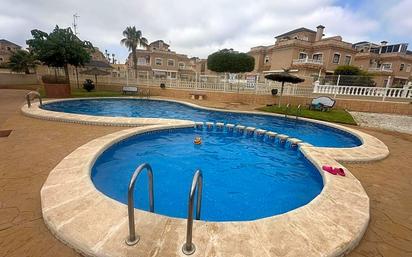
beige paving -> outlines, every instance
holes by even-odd
[[[9,114],[9,120],[2,124],[4,127],[16,129],[8,138],[0,138],[0,169],[2,189],[0,193],[0,225],[0,256],[73,256],[78,255],[56,240],[45,227],[40,215],[39,190],[50,170],[62,159],[73,150],[93,138],[122,129],[113,127],[99,127],[43,121],[20,116],[17,109]],[[391,149],[391,155],[383,161],[364,164],[347,164],[348,168],[359,178],[371,199],[371,223],[361,244],[349,256],[411,256],[411,232],[412,222],[409,215],[412,210],[411,202],[409,197],[412,193],[410,168],[412,164],[410,156],[411,137],[399,134],[368,130],[364,130],[382,140]],[[299,251],[298,246],[294,248],[272,251],[277,253]],[[20,104],[21,93],[16,93],[14,102]],[[207,251],[213,253],[217,249],[212,245]],[[165,230],[173,238],[176,232]],[[5,102],[0,98],[0,106]],[[0,97],[4,94],[0,90]],[[209,101],[205,104],[214,104]],[[159,254],[156,256],[169,256]]]
[[[137,226],[141,239],[152,238],[153,240],[130,247],[124,246],[124,239],[127,235],[127,217],[126,206],[107,197],[95,189],[90,178],[90,171],[94,161],[103,150],[122,139],[138,134],[161,129],[171,129],[181,127],[194,127],[194,122],[179,123],[171,125],[155,125],[134,128],[117,132],[94,140],[80,147],[62,160],[53,170],[40,191],[44,221],[53,233],[62,241],[86,255],[97,256],[132,256],[164,250],[173,247],[167,251],[167,256],[182,256],[181,247],[185,239],[185,220],[168,217],[135,210],[135,214],[140,223],[146,226]],[[346,177],[334,176],[328,173],[320,171],[324,181],[324,187],[320,195],[308,204],[285,214],[249,222],[195,222],[194,228],[197,251],[193,256],[202,256],[213,257],[215,253],[205,253],[210,244],[215,245],[217,256],[234,256],[238,254],[245,256],[292,256],[290,252],[282,254],[270,253],[271,249],[292,248],[296,242],[306,239],[307,244],[300,247],[300,251],[306,252],[306,256],[341,256],[354,248],[363,236],[369,221],[369,199],[358,180],[346,169]],[[326,164],[336,166],[341,165],[314,147],[302,146],[302,153],[319,168]],[[173,231],[179,231],[173,238],[165,237],[162,231],[166,228]],[[247,238],[248,246],[240,241],[227,240],[235,235],[239,238]],[[292,231],[288,237],[283,238],[283,232],[287,227]],[[275,243],[268,238],[274,236],[280,237]],[[210,226],[216,227],[215,232],[204,229]],[[159,226],[158,238],[152,233]],[[163,242],[161,246],[153,243],[159,240]],[[340,216],[334,215],[334,211],[339,210]],[[63,215],[70,212],[71,216]]]

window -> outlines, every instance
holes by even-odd
[[[154,71],[153,74],[155,78],[159,79],[166,78],[166,72],[162,71]]]
[[[162,58],[156,58],[155,60],[155,64],[161,66],[162,64]]]
[[[390,71],[392,67],[392,64],[390,63],[384,63],[381,65],[381,69],[384,71]]]
[[[404,69],[405,64],[401,63],[403,64],[400,64],[400,71],[403,71]]]
[[[185,63],[183,62],[179,62],[178,66],[179,64],[179,69],[184,69],[185,67]]]
[[[265,56],[264,61],[265,64],[268,64],[270,61],[270,57],[269,56]]]
[[[339,53],[335,53],[333,56],[333,60],[332,60],[334,64],[339,64],[340,60],[340,54]]]
[[[172,59],[168,59],[167,65],[170,66],[175,66],[175,61]]]
[[[323,58],[323,54],[321,53],[315,53],[317,54],[313,54],[312,58],[315,60],[321,61]]]
[[[167,78],[172,79],[176,79],[177,75],[176,77],[176,72],[166,72],[167,76]]]
[[[146,65],[147,63],[147,62],[146,58],[142,57],[139,57],[137,61],[137,64],[140,65]]]
[[[6,47],[8,48],[6,49],[10,51],[12,49],[10,47]]]
[[[405,71],[409,73],[410,71],[411,73],[411,64],[408,64]]]
[[[300,52],[299,54],[299,58],[297,59],[306,59],[307,58],[307,54],[303,52]]]
[[[350,55],[346,55],[345,58],[345,65],[350,65],[351,61],[351,57],[352,58]]]

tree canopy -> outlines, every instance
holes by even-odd
[[[208,56],[207,61],[207,65],[210,70],[217,72],[241,73],[246,72],[251,72],[254,68],[255,61],[253,57],[248,55],[245,53],[240,53],[231,49],[223,49]]]
[[[349,65],[342,65],[337,67],[334,72],[334,75],[364,75],[362,69],[361,71],[358,67]]]
[[[81,40],[72,32],[71,28],[62,29],[57,26],[54,29],[50,34],[36,29],[31,31],[33,38],[26,41],[26,42],[29,47],[30,52],[32,52],[36,58],[48,66],[57,67],[65,67],[66,76],[68,76],[68,65],[79,66],[84,66],[85,63],[89,62],[91,58],[89,51],[94,50],[93,46],[90,42]]]
[[[16,50],[10,58],[8,64],[8,66],[12,71],[17,72],[25,72],[26,74],[30,74],[30,70],[35,68],[39,63],[39,62],[32,53],[29,52],[24,50]]]

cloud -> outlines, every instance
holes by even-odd
[[[132,1],[120,0],[116,1],[106,0],[83,1],[79,0],[64,1],[48,0],[2,0],[2,7],[0,11],[0,26],[1,36],[20,44],[30,37],[30,30],[35,28],[50,32],[57,23],[62,27],[72,26],[74,12],[79,14],[78,27],[81,38],[92,42],[102,50],[106,49],[111,53],[115,53],[122,62],[129,52],[119,44],[122,37],[122,32],[126,26],[133,25],[142,30],[144,36],[151,41],[162,39],[166,42],[170,42],[172,50],[192,56],[206,57],[210,53],[223,48],[232,48],[242,51],[248,51],[252,46],[273,44],[275,35],[300,27],[314,28],[321,23],[326,26],[325,35],[340,35],[347,41],[351,42],[370,39],[381,32],[383,22],[396,24],[399,19],[396,13],[402,12],[402,23],[393,32],[401,35],[403,30],[411,31],[412,22],[406,11],[411,9],[410,1],[403,1],[391,5],[386,16],[382,18],[367,11],[372,5],[352,6],[332,0],[299,0],[277,1],[257,0],[253,1],[239,0],[201,0],[197,1],[185,0],[169,1],[171,0]]]
[[[405,36],[409,34],[409,37],[412,33],[412,18],[411,14],[412,6],[412,1],[408,0],[404,0],[395,5],[391,5],[385,13],[384,17],[386,22],[386,26],[393,34],[398,35]]]

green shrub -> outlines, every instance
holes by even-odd
[[[343,65],[337,67],[334,72],[334,75],[341,75],[339,82],[340,85],[351,86],[357,86],[372,87],[376,86],[376,82],[373,79],[373,78],[372,74],[362,70],[359,68],[355,66],[349,65]]]
[[[90,79],[86,79],[83,84],[83,89],[84,89],[88,92],[90,92],[95,89],[95,85],[93,81]]]
[[[223,49],[208,56],[207,61],[207,65],[210,70],[217,72],[241,73],[245,72],[249,72],[253,70],[255,62],[253,57],[248,55],[244,53],[240,53],[231,49]]]

